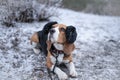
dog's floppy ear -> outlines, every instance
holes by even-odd
[[[52,44],[51,41],[46,40],[48,41],[46,41],[47,45],[47,50],[49,51],[51,47]]]
[[[51,22],[47,23],[43,28],[43,30],[47,35],[49,32],[49,30],[53,27],[51,26],[58,23],[56,22]]]
[[[76,28],[73,26],[67,26],[65,33],[66,33],[66,39],[68,43],[74,43],[77,37],[77,35]]]

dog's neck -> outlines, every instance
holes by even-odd
[[[63,44],[56,43],[52,44],[54,45],[56,49],[61,50],[63,50]]]

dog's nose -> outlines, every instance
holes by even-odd
[[[52,34],[56,31],[53,29],[52,29],[50,30],[50,34]]]

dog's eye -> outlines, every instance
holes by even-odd
[[[65,29],[64,28],[60,28],[60,32],[61,31],[65,32]]]
[[[55,28],[55,26],[52,26],[52,28]]]

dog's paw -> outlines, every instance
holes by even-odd
[[[74,70],[70,70],[70,76],[74,78],[75,77],[77,77],[77,72]]]
[[[35,48],[33,48],[33,52],[34,50],[35,54],[39,54],[40,52],[40,50]]]
[[[70,64],[69,70],[70,68],[70,76],[73,77],[77,77],[77,73],[75,69],[75,67],[72,61]]]
[[[60,72],[59,72],[58,76],[60,80],[64,80],[68,79],[68,78],[67,74],[62,71]]]
[[[55,70],[56,75],[57,74],[59,79],[61,80],[65,80],[68,79],[68,75],[60,69],[56,67]]]

